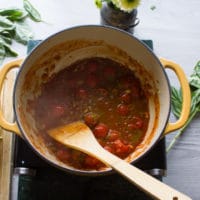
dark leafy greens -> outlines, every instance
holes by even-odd
[[[170,150],[174,145],[177,140],[181,135],[190,123],[195,116],[200,112],[200,61],[198,61],[196,65],[192,74],[191,74],[189,83],[191,91],[191,103],[190,114],[188,119],[186,123],[178,132],[173,139],[169,145],[167,149],[167,152],[171,151]],[[172,88],[172,98],[171,96],[172,104],[172,110],[173,114],[177,117],[179,117],[181,112],[182,106],[182,96],[181,89],[177,89],[173,87]]]
[[[15,51],[11,49],[12,41],[14,40],[22,44],[26,45],[28,41],[29,40],[33,38],[33,34],[30,28],[26,22],[26,19],[29,18],[36,22],[42,22],[41,17],[39,13],[32,5],[28,0],[23,0],[24,5],[23,8],[10,8],[0,9],[0,64],[2,63],[6,56],[7,57],[15,57],[18,55]]]

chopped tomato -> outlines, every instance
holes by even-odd
[[[91,127],[95,126],[98,122],[99,117],[98,116],[97,114],[90,112],[88,114],[87,112],[84,116],[84,120],[86,124],[90,127]]]
[[[67,165],[69,165],[81,170],[100,170],[103,165],[100,161],[79,151],[68,148],[62,145],[58,145],[56,141],[52,140],[47,140],[47,130],[70,123],[73,121],[81,120],[90,127],[99,144],[106,150],[122,158],[128,157],[141,142],[145,135],[149,121],[149,103],[148,97],[143,89],[148,90],[147,88],[143,88],[139,79],[135,76],[134,72],[126,66],[108,58],[93,57],[78,60],[59,72],[53,75],[51,79],[43,84],[41,89],[41,93],[35,100],[29,100],[27,110],[33,112],[38,130],[45,142],[53,153],[55,151],[55,156]],[[138,70],[140,66],[138,63]]]
[[[85,161],[86,162],[84,162],[86,167],[93,168],[98,168],[98,166],[102,163],[97,159],[95,158],[90,156],[86,156]]]
[[[98,138],[103,138],[107,136],[109,130],[107,126],[108,125],[102,124],[104,123],[100,123],[94,128],[94,132],[93,130],[95,136]]]
[[[103,147],[105,148],[104,149],[110,152],[111,153],[113,153],[112,147],[107,145]]]
[[[129,113],[129,109],[127,105],[123,104],[119,104],[117,107],[117,112],[121,115],[125,116],[126,115]]]
[[[121,155],[122,156],[123,154],[123,157],[126,153],[128,155],[132,149],[131,150],[131,145],[127,145],[123,143],[119,138],[118,140],[114,141],[113,144],[115,151],[116,154],[120,156]]]
[[[107,137],[109,141],[114,141],[118,139],[119,139],[120,136],[120,132],[119,132],[115,130],[110,130]]]
[[[68,161],[70,159],[71,155],[69,152],[61,149],[60,149],[56,152],[56,156],[62,161]]]

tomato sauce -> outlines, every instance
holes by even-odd
[[[96,58],[89,58],[78,61],[55,75],[46,83],[43,84],[42,90],[40,96],[35,99],[31,104],[37,124],[36,125],[46,144],[59,160],[78,169],[88,170],[93,169],[100,170],[104,165],[96,159],[83,153],[64,146],[58,143],[48,136],[47,131],[52,128],[79,120],[83,120],[92,130],[96,138],[102,147],[114,154],[123,159],[129,156],[142,141],[146,132],[149,121],[149,116],[148,97],[142,88],[139,79],[135,77],[134,72],[121,64],[107,58],[94,57]]]

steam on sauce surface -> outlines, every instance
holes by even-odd
[[[79,120],[82,120],[90,127],[98,141],[104,148],[123,159],[130,155],[143,139],[146,132],[149,121],[149,115],[148,98],[138,79],[135,77],[134,72],[121,64],[107,58],[102,58],[96,57],[94,58],[89,58],[78,61],[65,69],[58,73],[43,85],[41,95],[30,104],[32,110],[34,110],[37,127],[45,142],[49,149],[55,154],[58,159],[67,164],[79,169],[83,169],[87,170],[94,169],[100,170],[104,165],[99,161],[81,152],[66,147],[58,143],[48,136],[47,131],[52,128]]]

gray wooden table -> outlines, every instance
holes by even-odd
[[[181,65],[188,77],[192,72],[194,66],[199,59],[200,61],[200,0],[194,0],[187,1],[183,0],[170,0],[166,1],[158,0],[144,0],[138,9],[138,16],[140,20],[140,24],[135,28],[135,36],[141,39],[152,39],[154,43],[154,50],[157,55],[172,60]],[[189,195],[194,199],[199,200],[200,198],[200,175],[199,171],[200,167],[200,132],[199,134],[200,125],[199,121],[200,119],[199,115],[190,125],[171,151],[167,154],[168,164],[168,174],[164,181],[173,187]],[[35,34],[35,39],[43,39],[58,31],[68,27],[83,24],[99,24],[99,11],[95,6],[92,0],[79,0],[73,1],[65,0],[45,0],[41,1],[33,0],[31,1],[40,12],[43,18],[47,23],[34,23],[30,21],[30,24]],[[22,0],[1,0],[1,7],[14,6],[22,6]],[[12,47],[18,51],[20,57],[24,57],[26,54],[26,47],[18,44],[14,43]],[[171,84],[177,86],[178,84],[177,79],[172,72],[168,72]],[[168,143],[170,142],[175,133],[175,132],[166,137]],[[151,9],[152,6],[156,6],[154,10]],[[12,59],[6,59],[7,61]]]

